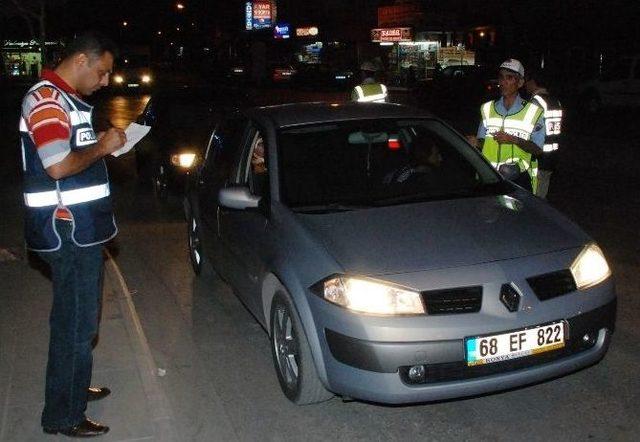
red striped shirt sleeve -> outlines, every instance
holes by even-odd
[[[69,117],[66,111],[59,102],[60,96],[59,92],[49,87],[42,87],[32,93],[31,98],[32,108],[27,117],[27,124],[37,148],[39,149],[55,141],[63,141],[68,142],[70,138],[70,122]]]

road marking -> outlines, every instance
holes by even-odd
[[[157,441],[178,441],[173,411],[163,388],[157,377],[159,371],[152,354],[138,315],[130,294],[131,293],[117,264],[109,251],[105,249],[110,266],[106,267],[106,277],[114,278],[122,292],[122,296],[118,296],[118,300],[127,331],[131,339],[131,343],[134,349],[136,364],[141,378],[151,417],[154,423],[155,436]],[[108,272],[109,268],[113,271]]]

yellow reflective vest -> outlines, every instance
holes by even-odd
[[[498,143],[493,136],[496,132],[502,131],[525,140],[530,140],[537,121],[543,114],[543,109],[530,102],[523,102],[523,108],[516,114],[503,116],[498,113],[494,101],[482,104],[481,111],[482,122],[486,129],[486,133],[482,150],[483,154],[497,170],[503,164],[517,164],[522,172],[527,172],[531,179],[534,192],[537,186],[537,159],[515,144]]]
[[[386,102],[388,94],[387,89],[385,85],[380,83],[364,83],[355,87],[352,92],[352,100],[359,102]]]

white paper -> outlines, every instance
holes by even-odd
[[[130,125],[125,129],[125,133],[127,140],[123,147],[111,153],[112,156],[117,157],[128,152],[145,136],[146,136],[151,128],[150,126],[141,125],[136,123],[130,123]]]

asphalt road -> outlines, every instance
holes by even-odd
[[[637,115],[607,115],[599,124],[575,120],[567,134],[559,170],[553,181],[548,201],[580,224],[601,244],[614,271],[619,298],[618,325],[608,356],[597,365],[562,378],[516,390],[460,400],[405,406],[388,406],[359,402],[343,402],[339,397],[318,405],[299,407],[291,404],[280,392],[272,362],[267,335],[222,280],[212,274],[196,277],[191,273],[186,246],[186,229],[179,196],[170,196],[166,203],[156,202],[150,189],[138,183],[131,154],[109,162],[120,233],[110,248],[124,275],[157,366],[166,371],[162,381],[183,440],[553,440],[635,440],[640,430],[640,382],[636,373],[640,360],[640,333],[636,324],[639,313],[640,242],[637,227],[640,217],[640,198],[637,171],[640,128],[634,126]],[[124,126],[144,107],[144,97],[104,97],[101,110],[96,116]],[[9,159],[17,149],[13,135],[0,140],[0,148]],[[12,179],[19,174],[5,164],[0,180]]]

